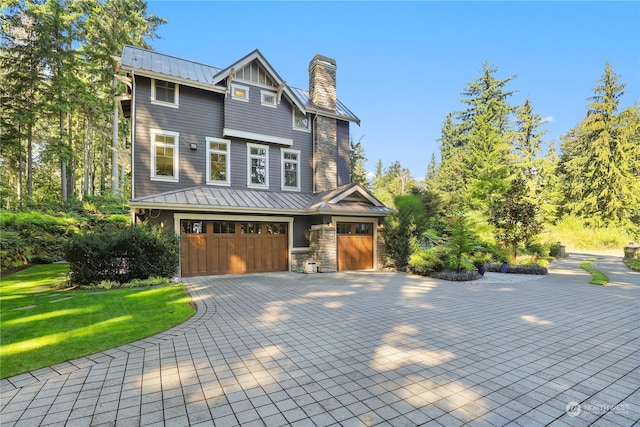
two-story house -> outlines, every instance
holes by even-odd
[[[322,272],[377,268],[382,254],[381,219],[391,211],[360,185],[350,183],[350,123],[359,124],[359,119],[336,98],[336,62],[317,54],[309,64],[309,90],[289,87],[257,49],[225,68],[218,68],[131,46],[125,46],[119,59],[120,73],[131,86],[130,95],[121,101],[122,111],[131,119],[132,199],[130,203],[135,220],[159,224],[181,235],[181,274],[185,276],[297,270],[313,267],[311,259]]]

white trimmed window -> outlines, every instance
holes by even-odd
[[[294,107],[293,110],[293,129],[299,130],[310,131],[310,121],[307,113],[303,113]]]
[[[261,105],[266,106],[272,107],[276,108],[276,93],[271,91],[262,90],[260,91],[261,95]]]
[[[239,100],[247,102],[249,101],[249,87],[241,85],[233,84],[231,85],[231,89],[232,99],[234,99]]]
[[[230,141],[224,139],[209,137],[206,138],[207,146],[207,157],[206,168],[207,184],[222,185],[230,185]]]
[[[162,80],[152,79],[151,82],[151,102],[154,104],[168,106],[178,108],[179,106],[179,86],[178,84]]]
[[[175,132],[166,131],[155,129],[151,129],[151,180],[178,182],[179,179],[178,172],[178,160],[179,134]]]
[[[269,147],[267,146],[255,144],[247,144],[248,172],[248,187],[257,188],[268,188],[269,185],[268,180],[268,155]]]
[[[300,150],[281,149],[282,175],[282,180],[281,184],[283,190],[300,190]]]

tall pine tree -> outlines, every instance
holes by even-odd
[[[565,189],[565,197],[570,212],[595,223],[621,225],[631,225],[640,200],[638,189],[637,164],[640,153],[639,135],[637,131],[638,107],[633,107],[618,113],[620,100],[624,93],[625,84],[620,82],[611,65],[607,63],[601,78],[587,107],[587,113],[582,122],[563,137],[562,148],[561,169],[564,175]]]

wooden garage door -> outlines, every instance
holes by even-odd
[[[373,223],[337,223],[338,271],[369,269],[373,268]]]
[[[183,276],[191,276],[263,272],[286,271],[288,267],[288,240],[287,236],[288,228],[286,223],[248,222],[206,221],[182,220],[181,225],[182,236],[181,243],[181,265]]]

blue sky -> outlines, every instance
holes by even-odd
[[[587,103],[608,61],[626,85],[622,106],[629,107],[640,100],[640,2],[447,2],[413,1],[409,2],[359,1],[294,2],[148,1],[149,11],[168,20],[158,31],[161,39],[150,42],[156,51],[223,68],[257,48],[289,85],[308,89],[308,63],[315,54],[319,53],[337,60],[337,97],[361,119],[361,126],[351,124],[351,134],[355,140],[362,138],[367,157],[366,168],[372,172],[379,158],[385,167],[396,161],[409,168],[414,177],[423,178],[432,153],[439,155],[439,135],[447,113],[462,109],[461,93],[471,81],[479,77],[485,61],[499,68],[495,76],[501,79],[516,75],[506,88],[518,92],[508,100],[516,106],[529,97],[537,114],[547,119],[545,140],[559,145],[560,137],[584,117]]]

